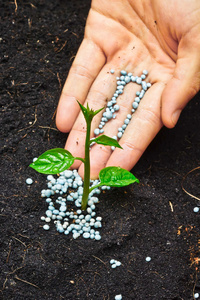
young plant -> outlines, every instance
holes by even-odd
[[[75,160],[81,160],[84,164],[84,184],[82,200],[82,209],[85,210],[87,206],[89,193],[94,189],[100,186],[120,187],[128,185],[135,182],[139,183],[139,181],[133,174],[126,170],[119,167],[106,167],[100,171],[99,176],[100,183],[94,186],[90,187],[90,157],[89,152],[90,146],[93,142],[107,146],[113,146],[123,149],[116,140],[105,135],[102,135],[92,139],[90,139],[91,123],[94,116],[100,112],[104,108],[94,111],[88,107],[90,106],[85,107],[77,101],[81,109],[85,119],[87,128],[86,134],[85,145],[85,158],[75,157],[68,151],[61,148],[57,148],[49,150],[45,152],[34,162],[29,166],[31,167],[40,173],[47,174],[57,174],[62,172],[69,168],[73,164]]]

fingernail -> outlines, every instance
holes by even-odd
[[[175,111],[172,115],[172,122],[174,125],[175,126],[178,120],[181,113],[181,110],[179,110]]]

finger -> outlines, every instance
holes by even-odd
[[[175,70],[172,79],[168,83],[165,88],[162,95],[162,110],[161,114],[164,125],[170,128],[175,126],[179,118],[180,114],[182,110],[185,106],[195,95],[199,91],[200,85],[200,58],[199,60],[200,42],[199,40],[185,38],[181,41],[179,45],[178,58]]]
[[[84,105],[86,106],[87,102],[90,108],[91,109],[96,110],[106,106],[107,101],[111,98],[114,93],[116,89],[116,77],[117,71],[114,75],[110,73],[111,66],[108,64],[103,68],[94,82],[89,92]],[[75,156],[84,157],[84,153],[85,149],[84,149],[86,130],[86,123],[84,117],[82,113],[80,113],[68,137],[65,147],[67,149]],[[94,129],[99,125],[101,117],[102,117],[103,111],[96,115],[92,121],[91,128],[91,137],[95,136],[94,135]],[[77,160],[72,167],[76,168],[81,164]]]
[[[131,170],[140,158],[148,146],[162,127],[162,124],[160,116],[160,101],[162,92],[164,88],[164,84],[160,82],[154,84],[147,92],[144,98],[138,108],[120,141],[120,144],[124,150],[116,149],[110,157],[108,161],[106,166],[119,166],[128,170]]]
[[[160,100],[161,94],[164,88],[162,83],[156,83],[147,91],[145,96],[142,100],[136,112],[134,113],[130,123],[127,127],[123,136],[120,141],[120,145],[122,146],[123,150],[116,148],[108,160],[106,166],[119,166],[128,170],[132,169],[155,136],[162,127],[162,123],[160,119]]]
[[[110,137],[117,136],[118,130],[118,128],[122,126],[126,118],[127,114],[130,114],[132,108],[132,104],[134,100],[137,91],[141,89],[137,84],[133,83],[129,83],[124,89],[124,93],[117,98],[117,103],[120,107],[120,110],[116,113],[114,114],[116,115],[115,119],[112,119],[108,121],[104,128],[105,132],[104,133]],[[91,162],[91,178],[96,178],[98,175],[100,170],[105,167],[108,160],[112,152],[111,148],[106,146],[96,144],[91,150],[90,154]],[[82,166],[79,170],[79,174],[83,175],[83,168]]]
[[[162,126],[160,119],[160,98],[164,87],[162,83],[156,83],[147,91],[138,108],[132,117],[131,121],[127,127],[123,136],[120,141],[120,145],[122,146],[123,150],[116,148],[114,152],[110,151],[110,147],[106,147],[99,145],[95,145],[91,152],[91,178],[97,178],[100,170],[106,166],[119,166],[128,170],[130,170],[139,159],[140,157]],[[118,134],[118,128],[122,126],[127,114],[131,112],[131,106],[134,98],[136,90],[139,88],[135,84],[133,88],[132,84],[126,87],[127,91],[120,100],[120,113],[115,119],[110,122],[108,122],[105,128],[105,134],[111,137]],[[79,170],[79,174],[83,173],[82,165]],[[124,104],[123,106],[122,100]]]
[[[56,124],[59,130],[64,132],[68,132],[72,127],[77,116],[80,110],[78,105],[76,101],[77,99],[80,103],[84,103],[91,85],[105,63],[105,57],[103,53],[99,47],[94,43],[90,40],[84,39],[79,49],[75,59],[70,70],[61,95],[58,106],[56,118]]]

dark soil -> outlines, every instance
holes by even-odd
[[[200,204],[198,200],[187,194],[182,188],[182,181],[186,191],[200,198],[200,173],[199,169],[193,171],[183,180],[187,173],[200,165],[200,130],[199,119],[200,109],[199,94],[192,100],[182,114],[176,128],[170,130],[163,128],[132,172],[140,179],[141,184],[107,192],[101,195],[97,209],[98,215],[103,217],[102,239],[98,241],[86,240],[81,237],[76,240],[59,233],[53,228],[47,232],[42,229],[43,222],[39,219],[45,213],[46,203],[40,196],[40,192],[46,185],[46,176],[37,173],[28,167],[34,157],[51,148],[65,146],[66,135],[55,130],[54,117],[60,92],[74,57],[83,37],[84,27],[90,4],[89,0],[64,1],[60,0],[5,1],[1,1],[0,8],[2,14],[0,39],[1,53],[1,103],[2,107],[1,122],[1,173],[0,226],[1,230],[0,251],[0,298],[6,300],[45,300],[70,299],[112,300],[116,294],[122,294],[124,299],[151,300],[190,300],[194,298],[194,292],[200,292],[199,264],[200,260],[200,213],[194,213],[193,208]],[[122,266],[112,270],[109,262],[112,257],[122,262]],[[28,176],[34,179],[33,186],[27,186],[25,181]],[[148,263],[144,260],[148,255],[153,259]]]

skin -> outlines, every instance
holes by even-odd
[[[86,127],[84,119],[77,104],[76,99],[85,106],[88,101],[89,106],[95,110],[105,106],[107,101],[111,98],[116,88],[116,78],[122,69],[139,76],[145,68],[149,72],[146,81],[152,83],[152,87],[147,91],[120,141],[123,150],[116,149],[113,153],[110,148],[95,144],[90,151],[91,163],[91,178],[97,178],[100,170],[107,166],[119,166],[126,169],[131,170],[163,125],[170,128],[175,126],[182,110],[200,89],[200,0],[137,0],[93,0],[91,6],[86,25],[84,38],[71,68],[60,98],[56,119],[57,128],[63,132],[70,132],[65,147],[75,156],[84,157],[84,147]],[[120,109],[115,120],[109,121],[104,128],[104,134],[111,137],[117,134],[117,129],[121,126],[127,114],[131,112],[131,105],[139,86],[130,82],[126,87],[124,93],[117,99]],[[93,118],[91,137],[93,137],[93,131],[98,126],[103,112]],[[82,163],[78,161],[72,166],[79,169],[79,174],[83,177],[84,168]],[[115,69],[115,75],[109,73],[111,69]]]

